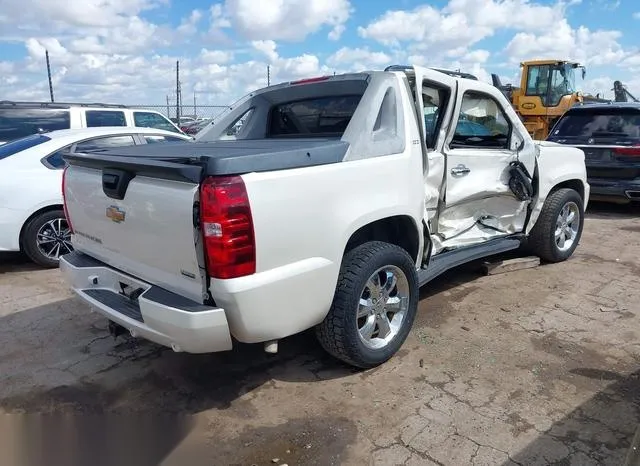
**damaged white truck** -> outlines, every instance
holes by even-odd
[[[74,252],[62,257],[60,267],[74,291],[90,306],[132,334],[181,351],[199,353],[231,350],[234,341],[264,344],[267,351],[276,352],[279,339],[315,327],[321,345],[332,355],[356,367],[369,368],[385,362],[401,347],[411,329],[418,306],[419,288],[446,270],[466,262],[524,247],[548,262],[564,261],[574,252],[582,234],[584,209],[589,193],[582,150],[532,140],[502,92],[490,85],[425,68],[396,66],[385,70],[316,78],[268,87],[247,95],[192,143],[168,143],[116,149],[100,153],[68,155],[63,184],[66,216],[73,231]]]

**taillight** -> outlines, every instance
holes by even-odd
[[[66,176],[68,168],[68,166],[66,166],[63,171],[62,180],[62,184],[61,189],[62,187],[63,205],[63,209],[66,220],[71,233],[74,234],[73,229],[68,212],[65,187],[66,189]]]
[[[618,147],[613,149],[613,153],[617,155],[626,156],[640,156],[640,146],[632,146],[628,147]]]
[[[255,240],[252,217],[248,196],[244,182],[240,176],[225,176],[223,177],[208,177],[202,183],[200,195],[200,221],[204,239],[204,247],[208,274],[213,278],[228,279],[249,275],[255,273],[256,267],[256,259]]]

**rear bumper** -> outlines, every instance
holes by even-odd
[[[221,308],[206,306],[129,276],[79,252],[75,252],[64,256],[60,260],[60,268],[65,278],[80,298],[104,316],[128,329],[132,334],[174,349],[191,353],[205,353],[229,350],[233,347],[225,311]],[[140,293],[137,299],[133,300],[121,294],[121,284],[127,285],[127,290],[136,290]]]
[[[591,195],[593,199],[602,198],[617,198],[621,200],[634,201],[640,201],[640,179],[626,180],[613,180],[593,178],[589,178],[588,181],[591,187]]]

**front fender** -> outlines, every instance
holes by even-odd
[[[545,141],[536,141],[537,156],[536,161],[538,193],[532,202],[533,206],[526,230],[527,235],[536,223],[548,195],[558,186],[566,183],[577,184],[581,185],[581,193],[586,208],[589,199],[590,189],[587,180],[584,152],[579,149]]]

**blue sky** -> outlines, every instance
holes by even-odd
[[[55,92],[59,99],[160,105],[175,97],[175,60],[181,60],[183,96],[197,94],[199,101],[226,105],[248,91],[266,84],[266,70],[269,65],[273,82],[308,76],[383,67],[394,62],[463,69],[487,80],[494,71],[506,81],[514,82],[519,74],[518,63],[524,59],[544,58],[575,59],[587,65],[587,80],[578,83],[582,90],[611,97],[612,80],[621,79],[633,93],[640,94],[640,50],[637,29],[640,24],[640,2],[593,0],[447,0],[430,1],[334,0],[115,0],[0,0],[0,99],[17,100],[47,99],[48,93],[43,51],[48,48],[53,66]]]

